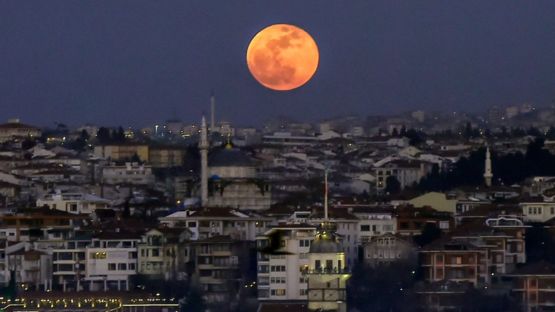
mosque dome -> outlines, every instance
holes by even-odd
[[[255,165],[253,159],[241,150],[237,148],[226,146],[228,147],[218,149],[213,151],[209,156],[208,163],[210,167],[252,167]]]
[[[327,222],[320,225],[316,235],[310,246],[309,253],[339,253],[343,251],[337,239],[335,232],[334,226],[330,223]]]

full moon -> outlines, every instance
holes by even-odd
[[[266,87],[274,90],[285,91],[294,89],[303,85],[309,81],[316,71],[319,61],[319,53],[318,48],[313,38],[301,28],[287,24],[276,24],[265,28],[256,34],[251,41],[248,47],[246,57],[249,70],[255,79],[261,84]]]

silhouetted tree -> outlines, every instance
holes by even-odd
[[[206,305],[202,296],[202,293],[198,290],[196,288],[192,287],[187,294],[184,299],[184,304],[181,306],[180,311],[185,312],[204,312],[206,309]]]
[[[395,176],[388,176],[386,179],[386,185],[385,192],[389,194],[396,194],[401,191],[401,187],[400,183]]]
[[[414,129],[410,129],[406,131],[405,138],[406,136],[409,140],[409,144],[413,146],[418,146],[424,142],[425,140],[425,135],[422,131],[418,131]]]
[[[97,132],[97,139],[100,144],[107,144],[111,143],[111,136],[110,131],[109,129],[101,126]]]
[[[353,269],[351,278],[348,281],[348,286],[347,293],[349,306],[360,311],[417,311],[417,307],[415,304],[415,299],[411,290],[415,279],[415,269],[413,265],[407,262],[401,261],[386,265],[382,265],[374,268],[368,266],[363,263],[358,263]]]
[[[118,143],[122,143],[126,141],[125,133],[124,129],[120,126],[113,134],[113,141],[117,142]]]
[[[414,237],[414,242],[420,246],[424,246],[428,244],[441,237],[442,233],[442,232],[437,226],[435,223],[426,223],[423,229],[421,234]]]
[[[21,146],[23,150],[27,150],[34,147],[36,145],[36,141],[30,138],[26,138],[21,142]]]
[[[391,135],[391,136],[396,137],[400,136],[399,135],[399,132],[398,132],[397,128],[393,128]]]

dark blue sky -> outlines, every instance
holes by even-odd
[[[454,1],[436,0],[382,0],[316,1],[208,0],[90,0],[86,1],[0,0],[0,119],[18,116],[30,123],[49,125],[61,121],[74,125],[89,122],[110,125],[141,125],[175,116],[187,121],[197,121],[201,113],[209,109],[209,95],[212,88],[217,94],[217,117],[243,124],[252,124],[276,115],[288,115],[302,119],[313,119],[340,114],[368,114],[391,113],[417,109],[430,109],[475,111],[494,104],[501,105],[528,102],[538,105],[549,105],[555,98],[555,1],[475,0]],[[251,77],[245,63],[245,53],[250,39],[259,30],[273,23],[291,23],[300,26],[314,37],[320,49],[320,66],[314,78],[306,85],[292,92],[276,92],[264,88]]]

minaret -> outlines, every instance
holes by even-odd
[[[492,183],[492,178],[493,176],[491,164],[491,159],[489,145],[486,150],[485,166],[484,175],[483,174],[485,184],[487,187],[491,187]]]
[[[211,94],[210,102],[211,106],[211,115],[210,128],[210,132],[212,135],[215,131],[215,96],[213,91]]]
[[[203,115],[201,125],[201,130],[199,144],[199,148],[201,156],[201,205],[203,206],[207,205],[208,195],[208,151],[209,147],[207,129],[206,121]]]

